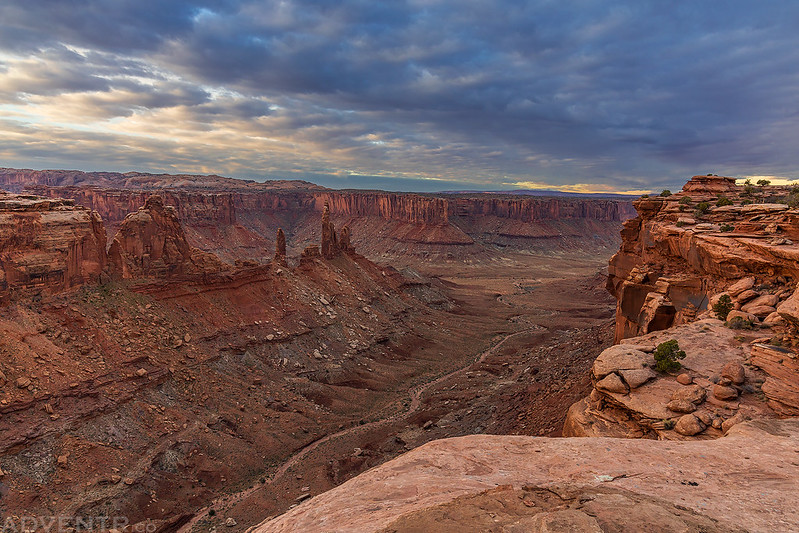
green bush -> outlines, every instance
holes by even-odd
[[[770,180],[765,179],[761,179],[757,181],[757,185],[762,186],[767,186],[771,184]]]
[[[641,195],[641,197],[642,199],[649,198],[649,195],[648,194],[645,194]]]
[[[675,371],[681,368],[681,364],[676,360],[683,359],[687,356],[684,351],[680,350],[677,340],[673,339],[658,345],[653,355],[655,362],[655,369],[660,372],[664,372]]]
[[[713,305],[713,311],[720,320],[726,321],[727,317],[729,313],[733,308],[733,303],[730,296],[724,293],[719,299],[717,303]]]
[[[734,226],[730,224],[725,223],[720,226],[720,231],[723,232],[731,232],[734,230]]]
[[[733,203],[730,199],[724,196],[720,196],[717,201],[716,204],[717,207],[732,205]]]
[[[682,227],[686,225],[686,222],[682,221],[677,221],[675,225],[677,226],[675,227]]]
[[[697,206],[695,212],[695,216],[699,217],[705,214],[709,211],[710,207],[709,203],[704,201],[697,204]]]
[[[741,202],[742,207],[744,205],[749,205],[753,204],[753,201],[748,199],[746,199]]]
[[[729,329],[738,330],[744,329],[749,330],[753,329],[754,325],[752,321],[744,319],[743,317],[737,316],[732,319],[726,322],[725,324]]]
[[[664,189],[660,194],[661,197],[668,197],[672,195],[671,191],[667,189]]]
[[[692,199],[690,197],[686,196],[685,196],[681,198],[678,203],[681,205],[689,205],[692,203]]]

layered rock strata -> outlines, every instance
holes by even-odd
[[[148,277],[166,278],[212,272],[219,272],[230,268],[214,256],[189,245],[184,231],[174,209],[170,206],[165,206],[162,198],[158,196],[151,196],[142,208],[126,217],[109,248],[109,262],[113,276],[125,279]]]
[[[0,199],[0,298],[6,299],[15,294],[20,295],[38,292],[56,292],[99,280],[106,266],[105,231],[102,220],[97,213],[75,205],[69,200],[54,200],[22,195],[1,194]]]

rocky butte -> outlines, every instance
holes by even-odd
[[[797,359],[799,316],[799,243],[799,191],[768,185],[737,185],[732,178],[695,175],[678,194],[641,198],[634,203],[639,216],[624,222],[620,250],[611,258],[607,287],[616,298],[615,345],[597,353],[590,372],[591,394],[570,408],[561,439],[474,435],[431,442],[261,523],[255,531],[523,531],[793,531],[799,529],[799,419],[799,365]],[[673,343],[685,354],[672,369],[658,371],[655,358]]]
[[[100,214],[112,239],[124,217],[142,207],[149,196],[156,193],[171,207],[183,225],[190,243],[231,263],[237,260],[269,261],[275,245],[274,239],[279,227],[284,230],[288,250],[297,255],[310,244],[321,240],[318,219],[327,204],[332,223],[352,230],[352,244],[368,257],[390,259],[413,265],[421,260],[460,261],[492,258],[496,247],[529,248],[545,250],[572,249],[587,245],[585,236],[592,236],[593,245],[610,249],[618,247],[618,223],[635,214],[628,200],[609,198],[527,197],[515,195],[451,194],[439,195],[327,189],[304,182],[268,181],[262,183],[211,176],[96,173],[52,170],[44,171],[0,169],[0,187],[16,192],[24,191],[46,197],[68,198]]]

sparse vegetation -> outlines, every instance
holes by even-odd
[[[771,184],[770,180],[765,179],[761,179],[757,181],[757,185],[762,187],[767,186]]]
[[[734,226],[731,224],[725,223],[720,226],[720,231],[723,232],[731,232],[734,230]]]
[[[663,421],[662,419],[663,426],[665,430],[671,430],[675,427],[676,423],[673,419],[664,419]]]
[[[748,199],[745,199],[741,201],[741,205],[749,205],[753,204],[753,201]]]
[[[750,330],[754,328],[753,322],[744,318],[740,316],[735,316],[724,324],[730,329],[737,330]]]
[[[723,294],[719,299],[717,303],[713,305],[713,311],[720,320],[726,321],[727,317],[729,313],[733,308],[733,304],[731,298],[728,294]]]
[[[672,195],[671,191],[667,189],[664,189],[660,194],[661,197],[668,197]]]
[[[648,194],[645,194],[641,195],[641,197],[642,199],[649,198],[649,195]]]
[[[692,201],[691,197],[685,196],[681,198],[678,203],[681,205],[691,205]]]
[[[707,213],[709,211],[710,207],[709,203],[704,201],[697,204],[695,212],[695,216],[700,217]]]
[[[731,200],[725,196],[720,196],[717,201],[716,204],[717,207],[721,207],[731,205],[733,204],[732,200]]]
[[[677,221],[675,225],[677,226],[675,227],[682,227],[686,225],[687,224],[683,221]]]
[[[660,372],[666,372],[675,371],[681,368],[681,363],[677,360],[686,358],[685,352],[679,348],[678,342],[675,338],[658,345],[653,355],[655,362],[655,369]]]

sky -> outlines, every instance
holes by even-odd
[[[199,173],[258,179],[305,179],[327,186],[417,191],[540,188],[579,192],[642,192],[677,189],[693,174],[799,178],[799,3],[787,0],[664,1],[562,0],[517,1],[439,0],[377,1],[163,0],[2,0],[0,7],[0,167]]]

